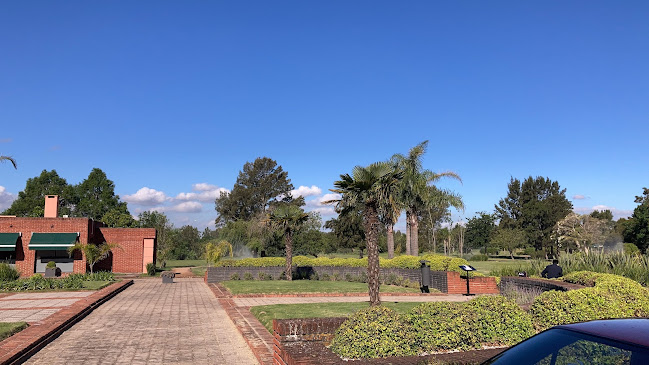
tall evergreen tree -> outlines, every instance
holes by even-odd
[[[78,202],[74,211],[74,216],[83,217],[87,217],[99,221],[111,210],[115,210],[111,215],[122,213],[130,215],[125,202],[120,202],[119,196],[115,195],[115,185],[113,181],[107,178],[106,174],[100,168],[93,168],[88,177],[75,187]]]
[[[304,204],[304,198],[293,199],[290,193],[293,188],[287,173],[272,159],[265,157],[261,157],[252,162],[247,162],[239,173],[235,185],[230,193],[222,193],[215,201],[215,208],[218,214],[217,225],[222,225],[227,222],[241,219],[248,220],[260,213],[264,214],[270,206],[279,202],[293,203],[299,206]]]
[[[630,219],[627,220],[624,225],[624,236],[625,242],[634,243],[642,252],[646,252],[649,247],[649,189],[643,188],[643,196],[636,196],[635,202],[639,204],[635,209]]]
[[[43,170],[39,176],[28,179],[24,190],[18,193],[18,197],[7,210],[2,213],[6,215],[13,215],[21,217],[42,217],[44,213],[45,195],[59,195],[59,215],[71,215],[74,211],[76,198],[74,188],[68,184],[64,178],[61,178],[55,170],[49,171]]]
[[[521,183],[518,179],[511,178],[509,185],[507,197],[501,199],[495,207],[495,214],[500,219],[500,228],[523,229],[526,233],[529,241],[537,251],[545,250],[546,255],[556,255],[556,246],[551,237],[555,225],[572,211],[572,204],[565,196],[565,189],[561,189],[558,182],[540,176],[535,178],[530,176]]]

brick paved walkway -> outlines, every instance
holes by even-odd
[[[175,284],[162,284],[159,279],[138,279],[133,285],[97,309],[31,358],[27,363],[34,364],[46,363],[51,364],[258,364],[252,353],[214,296],[201,279],[177,279]]]

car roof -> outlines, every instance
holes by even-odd
[[[610,339],[617,341],[629,343],[649,348],[649,318],[629,318],[627,319],[617,319],[597,320],[572,324],[556,326],[555,328],[560,328]]]

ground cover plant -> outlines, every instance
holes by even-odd
[[[367,302],[353,302],[351,303],[319,303],[297,304],[285,304],[261,306],[252,307],[250,311],[272,334],[272,319],[312,318],[343,317],[349,317],[358,311],[368,307]],[[416,302],[391,302],[387,301],[383,297],[382,305],[393,310],[402,315],[406,314],[414,307],[420,304]]]
[[[285,294],[308,293],[367,293],[367,284],[355,282],[339,281],[327,281],[299,280],[289,281],[279,280],[257,281],[231,280],[221,283],[233,294]],[[388,285],[383,285],[380,290],[385,293],[414,293],[419,292],[419,289]]]
[[[649,317],[649,290],[635,281],[618,275],[589,272],[575,272],[564,277],[563,281],[592,286],[587,288],[565,292],[551,291],[543,293],[535,299],[530,309],[530,313],[533,317],[537,329],[542,330],[555,325],[599,319],[634,317]]]
[[[0,341],[1,341],[23,330],[29,326],[26,322],[5,322],[0,324]]]
[[[46,290],[70,290],[87,289],[96,290],[106,286],[115,280],[113,273],[107,272],[96,272],[91,274],[71,274],[63,278],[44,278],[41,274],[36,274],[28,278],[23,278],[10,281],[4,281],[0,282],[0,291],[23,291]]]

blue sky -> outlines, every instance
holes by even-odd
[[[631,214],[635,198],[649,182],[646,130],[649,111],[649,3],[642,1],[488,1],[440,2],[316,1],[136,1],[87,2],[15,1],[0,3],[0,154],[17,158],[19,170],[0,165],[0,210],[7,207],[28,179],[53,168],[71,183],[81,182],[95,166],[105,171],[133,214],[149,209],[163,209],[177,225],[192,224],[202,228],[215,218],[213,199],[220,189],[231,189],[243,164],[260,156],[272,157],[287,171],[295,187],[308,194],[309,209],[319,209],[326,220],[332,215],[318,203],[340,174],[406,150],[426,139],[431,141],[423,166],[434,171],[455,170],[463,179],[463,185],[452,181],[441,184],[463,195],[467,208],[456,220],[493,207],[506,194],[509,177],[546,176],[561,183],[578,212],[585,213],[596,207],[612,209],[617,217]]]

